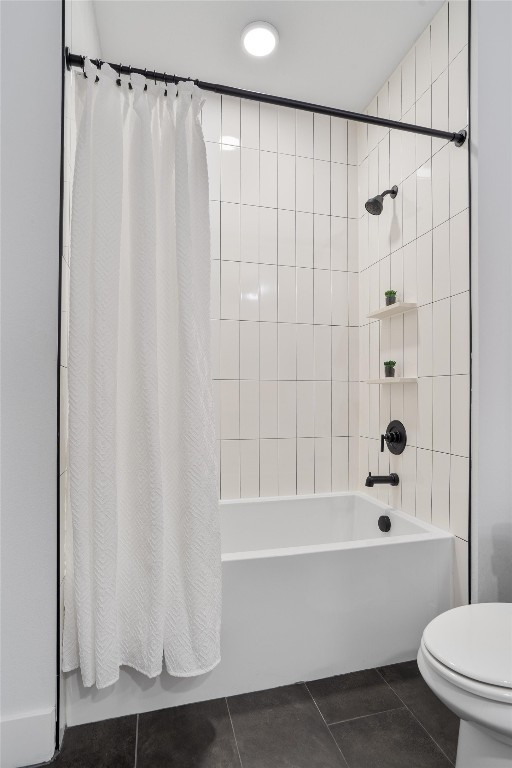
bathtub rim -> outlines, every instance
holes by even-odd
[[[222,553],[221,558],[222,562],[235,562],[245,560],[253,560],[266,559],[277,557],[288,557],[299,556],[352,549],[363,549],[371,547],[389,546],[439,540],[454,540],[454,534],[443,530],[431,524],[359,491],[342,491],[334,492],[287,496],[246,498],[240,499],[224,499],[219,501],[219,508],[251,503],[262,504],[276,502],[303,500],[315,500],[320,498],[357,497],[369,502],[384,512],[391,512],[398,517],[408,522],[413,521],[420,530],[416,533],[402,535],[382,534],[377,538],[368,538],[350,541],[311,545]]]

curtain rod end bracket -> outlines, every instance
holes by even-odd
[[[453,141],[455,145],[455,146],[460,147],[465,143],[467,136],[467,132],[466,130],[462,130],[455,134],[454,135]]]

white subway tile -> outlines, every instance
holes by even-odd
[[[450,252],[450,224],[446,222],[434,229],[432,234],[433,238],[433,300],[436,301],[446,298],[450,295],[450,263],[451,259]]]
[[[417,301],[419,305],[427,304],[432,302],[432,280],[433,272],[432,249],[432,233],[430,232],[417,239]]]
[[[259,438],[259,391],[260,385],[258,381],[240,381],[240,437],[242,440]]]
[[[210,217],[210,234],[211,256],[212,260],[220,260],[220,201],[211,201],[209,205]]]
[[[404,180],[417,170],[416,156],[416,134],[407,132],[402,134],[401,139],[401,151],[402,157],[401,161],[402,169],[402,177]],[[416,124],[416,110],[414,106],[404,114],[403,122],[411,124]]]
[[[333,216],[347,217],[348,213],[348,181],[347,166],[336,163],[331,163],[331,212]]]
[[[251,320],[255,321],[259,320],[259,269],[258,264],[248,263],[240,263],[240,320]]]
[[[433,383],[432,378],[428,377],[419,379],[417,384],[418,392],[417,425],[417,445],[422,448],[432,450],[433,398]]]
[[[448,72],[446,69],[432,85],[432,124],[437,128],[448,131]],[[432,138],[432,148],[434,154],[436,152],[447,143],[446,139]]]
[[[433,450],[448,453],[450,452],[450,376],[435,376],[433,379],[433,436],[432,440]]]
[[[313,217],[312,213],[296,212],[296,263],[297,267],[313,267]]]
[[[359,150],[358,145],[358,127],[356,123],[349,121],[347,126],[348,138],[348,164],[355,165],[357,166],[359,161],[358,159],[359,155],[358,154]]]
[[[403,384],[403,412],[404,418],[403,423],[407,425],[407,440],[409,445],[416,446],[417,444],[417,404],[418,394],[417,385],[413,383]]]
[[[331,164],[328,161],[316,160],[314,162],[314,213],[331,214],[330,186],[331,182],[330,177],[330,168]]]
[[[221,147],[221,200],[227,202],[240,203],[240,198],[241,175],[240,162],[240,151],[239,147],[229,146],[225,145]]]
[[[238,439],[240,427],[239,416],[239,381],[223,380],[220,383],[220,420],[221,428],[220,435],[222,440],[227,439]]]
[[[210,201],[217,201],[221,199],[220,186],[220,144],[207,142],[206,145],[206,149],[209,185],[209,197]]]
[[[402,89],[401,76],[401,68],[397,67],[391,76],[389,82],[389,115],[391,120],[400,120],[402,115],[401,94]]]
[[[297,380],[314,380],[314,330],[313,325],[297,325],[296,329],[297,335]]]
[[[297,156],[313,158],[313,113],[297,110],[296,115],[296,152]]]
[[[450,299],[446,298],[433,304],[433,376],[445,376],[450,375]]]
[[[221,271],[221,317],[224,319],[239,319],[240,299],[240,263],[236,262],[226,262],[222,262]]]
[[[278,268],[278,318],[279,322],[284,322],[291,323],[296,321],[296,289],[295,268],[284,266]]]
[[[297,323],[313,323],[313,270],[300,268],[295,270],[296,274],[297,306]]]
[[[454,59],[468,42],[468,4],[467,0],[450,0],[449,5],[449,56],[450,62]]]
[[[424,31],[418,40],[415,47],[416,51],[416,100],[418,100],[431,84],[431,52],[430,27],[428,26]]]
[[[221,499],[235,499],[240,498],[240,449],[238,440],[221,440],[221,470],[220,477]]]
[[[278,384],[278,434],[279,438],[296,438],[296,391],[297,385],[295,381],[280,381]]]
[[[241,248],[240,239],[240,207],[238,204],[222,203],[220,208],[221,222],[221,259],[224,261],[239,261]]]
[[[297,157],[296,162],[296,203],[297,211],[313,213],[313,160],[309,158]]]
[[[236,139],[239,145],[240,141],[240,99],[235,97],[227,96],[222,96],[222,141],[229,139]]]
[[[240,325],[240,379],[250,379],[255,380],[259,379],[259,352],[260,330],[259,323],[255,322],[242,322]]]
[[[432,484],[432,523],[445,531],[449,531],[449,519],[450,501],[449,497],[450,469],[450,457],[448,454],[433,452],[433,459]]]
[[[449,64],[449,130],[456,132],[465,127],[468,123],[468,62],[467,47]]]
[[[402,494],[402,510],[412,515],[416,514],[416,457],[417,449],[411,445],[407,445],[402,456],[402,474],[401,478]]]
[[[468,153],[468,148],[467,143],[459,148],[452,144],[448,147],[450,168],[449,169],[449,183],[450,187],[449,200],[450,217],[454,217],[468,207],[469,203]]]
[[[241,498],[257,498],[259,495],[259,440],[241,440],[239,445],[240,449],[240,494]]]
[[[314,493],[314,439],[310,438],[297,438],[297,494],[310,494]]]
[[[277,264],[278,230],[277,210],[270,208],[259,208],[259,262],[266,264]]]
[[[347,437],[333,437],[332,442],[332,467],[331,471],[332,479],[332,491],[346,491],[349,487],[349,480],[348,476],[349,466],[349,441]]]
[[[278,378],[281,380],[296,380],[297,376],[297,326],[294,324],[278,323]]]
[[[259,115],[260,107],[259,102],[243,99],[241,101],[241,146],[246,148],[259,149]],[[209,96],[206,103],[208,103],[210,96]]]
[[[260,380],[276,380],[278,371],[277,364],[277,323],[263,322],[260,325]]]
[[[448,66],[448,4],[445,2],[434,18],[431,25],[431,55],[432,81],[435,81]]]
[[[468,536],[469,498],[469,459],[463,457],[451,456],[450,479],[450,531],[462,539],[467,540]]]
[[[331,433],[331,381],[317,381],[315,385],[315,437],[330,437]]]
[[[331,282],[330,278],[331,274],[329,270],[322,270],[314,269],[314,320],[315,324],[331,325]],[[344,273],[335,273],[340,275]]]
[[[295,153],[295,110],[285,107],[278,107],[278,153],[294,155]]]
[[[277,381],[260,381],[260,438],[277,438],[278,434],[278,396]]]
[[[331,269],[336,270],[346,270],[348,267],[348,219],[332,216],[329,218],[330,224],[330,259]],[[351,255],[350,261],[357,260],[357,246],[355,246]]]
[[[431,169],[431,163],[429,161],[417,170],[417,236],[420,237],[432,229],[432,192]]]
[[[346,119],[331,117],[331,161],[333,162],[346,164],[348,160],[348,142],[347,123]]]
[[[315,421],[315,383],[312,381],[297,381],[297,437],[314,437]]]
[[[432,334],[433,330],[432,323],[432,305],[418,307],[418,376],[432,376],[433,343]]]
[[[295,157],[288,155],[278,155],[278,208],[295,210]]]
[[[277,267],[273,265],[267,265],[261,264],[259,268],[260,292],[260,320],[272,322],[277,321]]]
[[[277,208],[277,154],[270,152],[260,152],[260,206]]]
[[[240,257],[242,261],[257,263],[259,260],[259,208],[254,206],[246,206],[240,206]]]
[[[278,462],[278,439],[264,439],[260,441],[260,497],[273,497],[278,495],[279,491]]]
[[[407,55],[402,64],[402,114],[404,114],[414,105],[416,93],[415,84],[415,51],[413,47]]]
[[[331,381],[331,327],[318,325],[314,327],[314,346],[315,368],[315,380],[326,380]]]
[[[450,267],[450,286],[451,294],[454,295],[469,290],[470,286],[469,269],[470,260],[469,247],[469,215],[467,209],[450,220],[450,257],[449,261]]]
[[[449,194],[450,190],[449,179],[450,168],[449,163],[450,158],[449,153],[449,146],[446,146],[433,156],[432,161],[432,200],[433,226],[436,227],[448,219],[450,214],[449,203]]]
[[[455,555],[453,593],[452,601],[454,607],[468,604],[469,600],[469,586],[468,582],[469,566],[469,550],[468,543],[457,537],[455,539]]]
[[[403,300],[406,302],[417,302],[417,260],[416,255],[417,245],[415,240],[403,248],[403,273],[404,277]]]
[[[241,189],[240,198],[242,203],[252,205],[259,205],[259,151],[254,149],[241,148]]]
[[[339,436],[349,436],[349,386],[348,382],[332,381],[332,435]],[[350,402],[350,409],[353,409],[353,404]],[[366,416],[368,418],[368,412]]]
[[[262,102],[260,105],[260,149],[271,152],[277,152],[277,134],[278,114],[277,107]]]
[[[330,160],[331,156],[330,141],[330,116],[314,113],[314,155],[315,159],[324,160]]]
[[[211,93],[206,100],[202,109],[202,131],[206,142],[215,142],[219,143],[221,139],[221,96],[217,94]]]
[[[432,452],[428,450],[417,449],[416,504],[416,516],[422,520],[430,523],[432,518]]]
[[[295,211],[279,210],[278,213],[278,264],[281,265],[295,266]]]
[[[332,324],[345,326],[348,325],[349,313],[348,280],[348,272],[343,272],[333,271],[330,273],[332,285]],[[315,291],[315,311],[317,302],[321,302],[322,298],[320,294],[318,299]],[[315,271],[315,279],[317,279],[318,271]]]
[[[344,327],[332,327],[332,376],[333,380],[348,381],[348,329]]]
[[[417,209],[416,186],[416,176],[413,174],[404,181],[401,189],[403,197],[403,244],[405,245],[416,239],[417,235]]]
[[[451,371],[452,375],[469,373],[470,365],[470,320],[469,293],[465,292],[457,295],[451,298]]]
[[[326,493],[331,491],[331,439],[330,438],[315,438],[315,493]]]
[[[291,496],[297,494],[296,460],[297,454],[296,439],[282,439],[278,441],[278,463],[279,467],[278,490],[280,496]]]
[[[347,167],[348,181],[348,218],[357,219],[364,213],[364,207],[359,207],[358,195],[357,172],[357,166],[350,165]]]
[[[330,217],[325,215],[314,214],[314,268],[330,269]]]

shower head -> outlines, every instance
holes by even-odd
[[[393,200],[397,195],[398,191],[398,187],[395,184],[391,189],[387,190],[380,194],[368,200],[365,204],[365,208],[370,214],[375,215],[381,215],[383,208],[383,197],[389,194]]]

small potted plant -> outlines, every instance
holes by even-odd
[[[396,297],[397,291],[395,290],[386,290],[385,293],[385,298],[386,306],[393,305],[396,301]]]
[[[395,371],[396,361],[390,360],[384,362],[385,373],[385,377],[394,377],[395,375]]]

